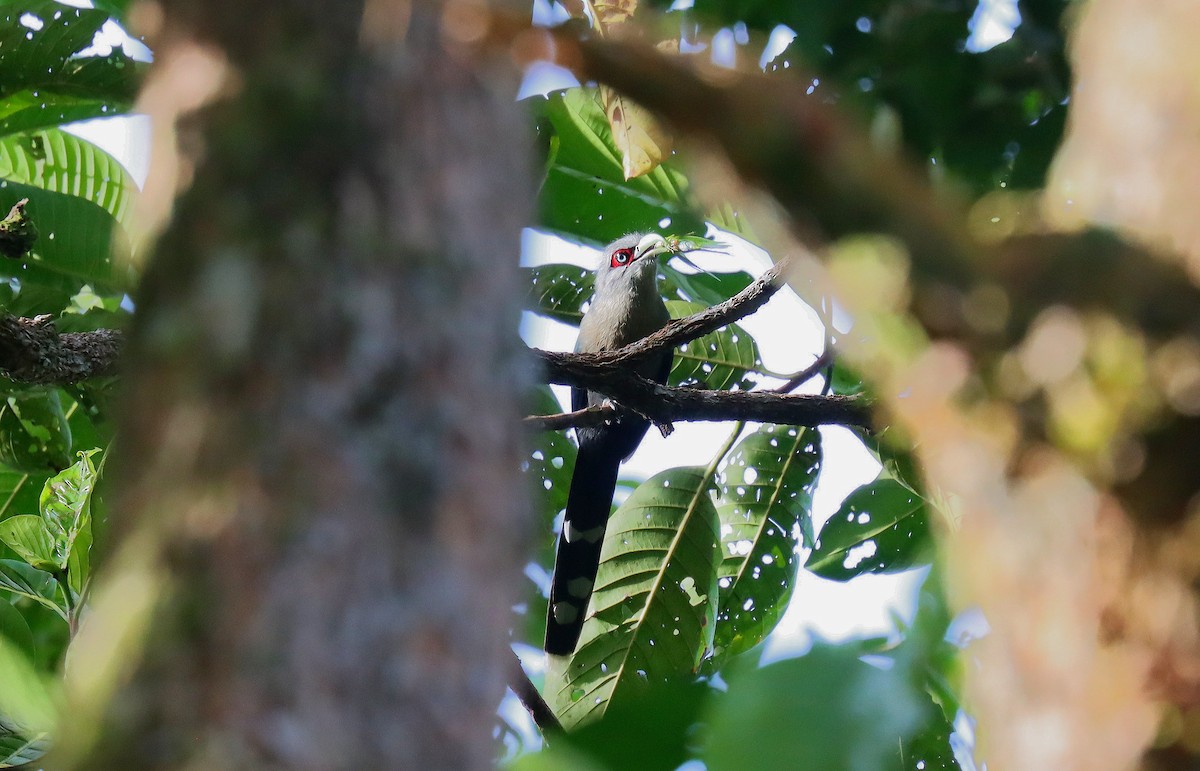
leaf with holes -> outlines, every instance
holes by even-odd
[[[529,287],[525,302],[525,308],[542,316],[577,326],[583,315],[583,306],[592,296],[594,289],[594,273],[584,268],[568,264],[547,264],[524,269]]]
[[[13,469],[34,474],[42,474],[69,466],[72,439],[69,424],[65,416],[57,391],[22,391],[7,395],[0,403],[0,461]]]
[[[577,649],[561,676],[547,683],[547,696],[565,726],[572,727],[602,716],[610,703],[637,698],[642,686],[692,674],[711,645],[716,605],[715,547],[718,535],[717,516],[710,497],[711,480],[701,468],[677,468],[661,472],[638,487],[610,518],[602,549],[600,567]]]
[[[714,642],[714,667],[727,657],[746,651],[760,643],[776,626],[793,591],[799,564],[795,531],[805,532],[811,541],[811,505],[821,463],[820,434],[813,428],[765,425],[741,441],[727,459],[719,479],[717,509],[720,520],[719,604]]]
[[[854,490],[846,497],[838,511],[823,526],[805,568],[825,578],[844,581],[866,573],[889,573],[902,571],[927,561],[931,548],[927,507],[925,501],[909,488],[894,479],[882,478]]]
[[[673,364],[668,383],[673,386],[693,382],[703,383],[706,388],[718,390],[736,389],[747,390],[756,382],[750,375],[761,372],[763,365],[760,359],[756,342],[745,330],[734,323],[689,342],[675,351]],[[667,308],[672,318],[682,318],[704,310],[706,306],[699,303],[676,301],[666,301]]]
[[[79,461],[47,481],[40,497],[41,516],[53,541],[53,551],[56,567],[61,571],[70,568],[73,588],[78,589],[86,577],[88,548],[91,542],[91,500],[97,476],[91,457],[101,451],[94,449],[79,453]]]

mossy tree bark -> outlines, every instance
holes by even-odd
[[[196,43],[217,48],[235,73],[221,97],[188,127],[196,173],[147,269],[125,363],[127,379],[109,581],[136,575],[154,585],[144,654],[110,701],[94,745],[76,748],[79,768],[479,768],[492,766],[494,716],[510,660],[506,630],[520,572],[527,513],[518,469],[520,394],[528,377],[517,339],[519,234],[532,193],[527,134],[509,62],[451,48],[439,3],[242,2],[163,0],[166,26],[155,52],[159,62]],[[95,617],[111,613],[101,578]]]

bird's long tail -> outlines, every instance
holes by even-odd
[[[604,442],[583,442],[580,447],[569,491],[563,527],[558,542],[548,610],[544,650],[553,655],[568,655],[573,653],[579,638],[588,604],[596,578],[605,528],[610,511],[619,468],[623,453]]]

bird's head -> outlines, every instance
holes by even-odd
[[[652,287],[656,285],[657,269],[657,256],[671,251],[665,239],[657,234],[634,233],[615,240],[604,249],[596,276],[596,289],[599,294],[620,286],[632,287],[641,284],[647,284]]]

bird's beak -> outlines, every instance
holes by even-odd
[[[641,259],[647,257],[651,257],[672,251],[663,237],[657,234],[648,234],[642,238],[635,248],[634,253],[635,259]]]

